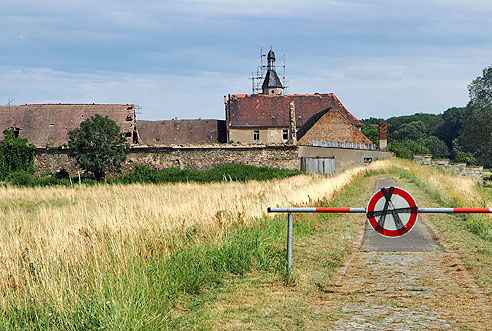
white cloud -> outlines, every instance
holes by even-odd
[[[248,87],[246,78],[229,75],[225,75],[213,72],[201,72],[191,76],[162,75],[158,74],[151,75],[105,72],[101,71],[81,74],[56,71],[45,68],[12,68],[0,67],[0,103],[6,104],[9,98],[15,98],[15,104],[34,103],[119,103],[123,104],[132,103],[142,106],[142,113],[138,118],[145,119],[170,119],[176,116],[182,118],[224,118],[223,95],[235,88],[243,86],[242,91]]]

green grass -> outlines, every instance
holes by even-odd
[[[205,183],[229,181],[238,181],[243,182],[254,180],[265,181],[275,179],[282,179],[301,174],[300,170],[264,167],[258,167],[250,165],[234,164],[222,164],[208,170],[199,170],[187,168],[182,169],[174,167],[162,169],[158,172],[147,166],[141,165],[137,165],[134,171],[107,181],[104,183],[115,184],[127,184],[140,183],[144,184],[153,183],[167,183],[190,182]],[[79,183],[79,178],[75,177],[69,178],[63,168],[60,172],[52,175],[48,174],[36,175],[23,171],[16,172],[9,175],[3,183],[21,187],[46,186],[54,186],[58,185],[69,186]],[[89,177],[82,177],[80,180],[82,184],[91,185],[97,184],[95,180]],[[67,176],[58,176],[61,173]]]
[[[297,170],[263,167],[258,167],[249,165],[233,164],[223,164],[209,170],[205,170],[170,168],[163,169],[159,172],[154,172],[151,168],[137,164],[135,171],[111,181],[115,183],[163,183],[192,182],[205,183],[227,181],[239,181],[243,182],[251,180],[263,180],[281,179],[300,174],[301,172]]]
[[[144,238],[143,244],[152,243],[155,247],[150,254],[143,256],[136,255],[128,264],[125,272],[110,263],[97,273],[87,270],[83,281],[73,281],[80,284],[80,288],[75,289],[78,302],[70,307],[59,307],[53,297],[33,298],[20,306],[3,307],[0,311],[0,330],[77,330],[81,329],[140,330],[154,330],[181,329],[190,325],[197,326],[204,317],[199,314],[192,313],[200,310],[203,305],[212,301],[218,292],[228,281],[252,272],[267,272],[273,274],[286,281],[285,241],[286,237],[286,215],[282,214],[270,219],[256,219],[245,225],[240,222],[223,230],[221,234],[210,234],[204,229],[193,227],[168,234],[166,238]],[[294,225],[296,240],[320,231],[319,224],[328,220],[332,215],[324,215],[320,218],[312,217],[304,217],[296,221]],[[339,250],[332,255],[334,262],[328,265],[331,270],[338,266],[343,255]],[[102,235],[100,240],[106,241],[110,252],[114,238]],[[168,249],[162,249],[159,243],[165,243]],[[164,255],[163,251],[171,251],[171,255]],[[122,261],[116,255],[113,261]],[[36,208],[29,204],[23,208]]]
[[[285,268],[282,239],[285,231],[285,221],[279,217],[272,221],[264,219],[258,220],[247,226],[238,225],[227,230],[220,240],[210,240],[203,242],[194,237],[201,235],[199,230],[191,229],[175,234],[173,254],[164,257],[157,249],[149,256],[135,258],[123,274],[114,272],[112,266],[108,265],[102,275],[88,275],[94,282],[83,282],[87,286],[79,289],[80,304],[70,309],[57,310],[54,301],[46,297],[42,300],[34,299],[20,307],[11,307],[0,311],[0,330],[78,330],[84,328],[90,329],[145,330],[157,330],[177,327],[180,318],[173,315],[173,311],[181,309],[191,309],[200,295],[221,284],[226,277],[239,276],[252,270],[272,270],[282,273]],[[104,293],[96,293],[95,281],[103,283]]]

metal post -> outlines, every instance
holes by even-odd
[[[288,219],[287,240],[287,276],[289,279],[291,275],[292,261],[292,242],[293,222],[293,215],[289,211],[288,215]]]

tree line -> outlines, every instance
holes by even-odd
[[[388,150],[392,151],[399,157],[412,159],[414,154],[431,154],[435,158],[450,158],[456,162],[474,165],[481,165],[488,168],[492,168],[492,66],[483,69],[482,75],[473,80],[468,86],[470,100],[466,106],[449,108],[441,114],[417,113],[413,115],[391,117],[386,119],[372,117],[361,121],[364,125],[361,131],[373,142],[378,143],[379,138],[378,125],[382,122],[388,122]]]

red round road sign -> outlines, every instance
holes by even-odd
[[[375,193],[371,198],[366,209],[366,213],[370,226],[380,234],[387,237],[398,237],[407,233],[413,228],[417,221],[418,217],[418,208],[416,202],[409,192],[397,187],[385,187]]]

